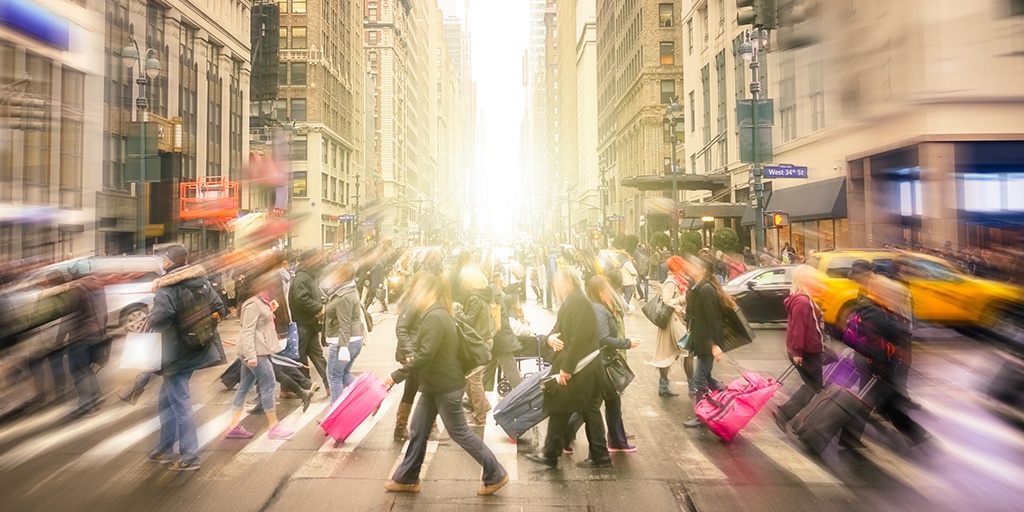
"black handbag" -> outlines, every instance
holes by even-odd
[[[612,356],[604,358],[604,371],[606,375],[604,392],[606,397],[611,397],[622,394],[635,377],[634,373],[628,365],[624,356],[620,352],[615,352]]]
[[[734,307],[722,306],[723,322],[723,327],[725,338],[720,347],[724,353],[746,345],[752,343],[756,335],[749,323],[738,306]]]
[[[102,368],[108,364],[110,359],[112,344],[113,339],[109,336],[105,336],[102,340],[96,342],[90,346],[90,358],[91,362]]]
[[[660,295],[656,294],[647,301],[642,308],[643,314],[655,325],[661,329],[667,329],[670,323],[672,315],[674,314],[674,309],[668,305],[664,303]]]

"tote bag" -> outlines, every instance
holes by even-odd
[[[157,371],[161,368],[162,352],[161,334],[150,332],[128,332],[126,335],[120,365],[120,369],[133,369],[147,371]]]

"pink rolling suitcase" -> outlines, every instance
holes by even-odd
[[[320,423],[321,428],[336,441],[336,445],[342,444],[348,436],[381,405],[388,392],[383,383],[371,372],[365,372],[356,378],[350,386],[346,387],[341,396],[332,404],[324,418]]]
[[[714,433],[726,441],[731,441],[751,420],[757,413],[772,397],[781,386],[781,382],[770,377],[766,379],[754,372],[743,373],[743,378],[732,381],[724,391],[712,391],[709,396],[698,403],[695,408],[695,415]],[[780,381],[785,379],[794,367],[790,367],[780,378]]]

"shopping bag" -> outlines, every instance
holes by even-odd
[[[279,354],[290,359],[299,359],[299,344],[297,322],[290,322],[288,330],[288,334],[286,340],[285,348],[277,354]]]
[[[161,368],[162,352],[161,334],[148,332],[128,332],[126,335],[120,365],[120,369],[135,369],[149,371],[157,371]]]

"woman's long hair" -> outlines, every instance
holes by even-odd
[[[736,303],[732,296],[725,292],[720,282],[715,276],[715,262],[708,258],[698,258],[698,267],[704,271],[704,275],[702,279],[711,284],[716,290],[723,306],[731,309],[736,307]]]
[[[428,273],[424,273],[421,277],[419,284],[428,295],[434,297],[434,302],[440,305],[450,313],[452,312],[452,298],[450,286],[446,277],[442,276],[438,276]]]

